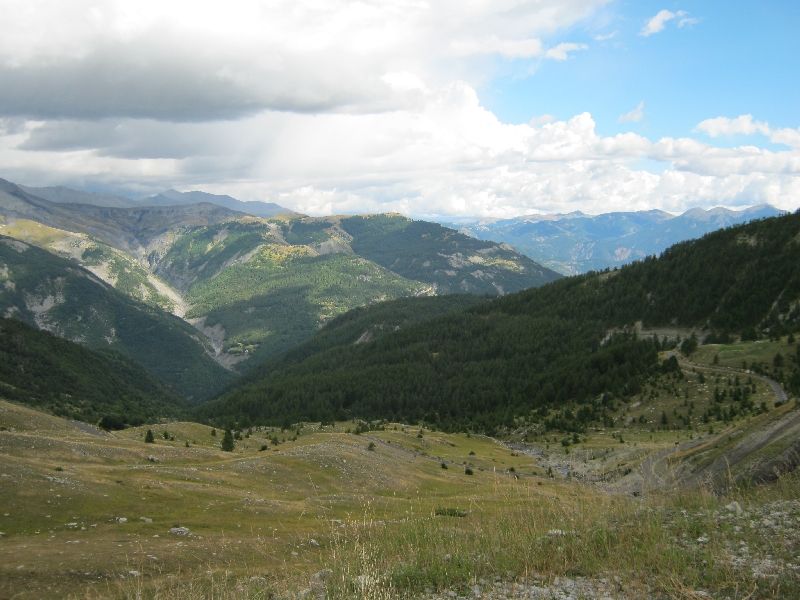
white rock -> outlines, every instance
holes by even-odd
[[[733,501],[724,507],[725,509],[738,515],[740,515],[744,512],[741,506],[737,501]]]

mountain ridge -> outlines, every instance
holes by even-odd
[[[536,261],[563,274],[576,274],[589,271],[621,266],[637,259],[659,254],[671,245],[689,239],[695,239],[714,230],[761,218],[776,216],[782,212],[768,204],[761,204],[738,211],[719,207],[708,209],[696,207],[675,215],[658,210],[613,212],[591,215],[576,211],[572,213],[548,215],[528,215],[509,219],[461,221],[453,225],[461,231],[479,238],[508,243]]]

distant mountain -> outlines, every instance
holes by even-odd
[[[253,201],[245,202],[226,195],[212,194],[200,191],[181,192],[174,190],[169,190],[142,198],[133,199],[115,195],[77,190],[62,186],[36,187],[17,185],[19,189],[29,194],[56,204],[82,204],[102,207],[125,208],[185,206],[192,204],[211,204],[258,217],[272,217],[278,215],[296,215],[294,211],[271,202]],[[0,179],[0,186],[11,183]]]
[[[346,332],[348,317],[342,317],[268,371],[246,381],[198,410],[201,416],[222,422],[238,421],[242,425],[357,418],[428,422],[444,429],[494,431],[498,427],[545,421],[562,430],[590,422],[600,422],[617,400],[637,393],[648,378],[671,367],[658,361],[661,340],[637,334],[644,327],[693,329],[718,335],[777,336],[800,330],[800,212],[719,231],[671,247],[658,258],[651,258],[609,272],[580,275],[403,326],[370,338],[371,323],[401,322],[412,304],[400,304],[401,314],[393,320],[390,305],[372,308],[352,317],[362,323]],[[363,338],[353,339],[363,326]],[[383,311],[372,320],[371,311]]]
[[[510,244],[534,260],[562,274],[574,274],[620,266],[647,256],[656,255],[675,243],[699,237],[714,230],[781,214],[780,210],[768,205],[761,205],[739,211],[717,208],[706,210],[694,208],[677,217],[659,210],[610,213],[593,216],[578,212],[566,214],[525,216],[512,219],[463,222],[458,224],[459,230],[480,239],[491,240]]]
[[[285,214],[267,219],[251,216],[209,203],[128,208],[101,207],[84,204],[58,204],[40,198],[10,182],[0,181],[0,232],[73,260],[133,299],[170,311],[185,319],[205,335],[217,361],[228,367],[253,365],[309,338],[323,323],[353,308],[402,297],[458,293],[500,295],[549,282],[560,276],[507,246],[475,239],[442,226],[394,215],[313,218]],[[177,194],[183,199],[205,199],[209,194]]]
[[[54,203],[84,204],[107,207],[126,208],[136,207],[137,202],[128,198],[108,194],[80,191],[61,186],[45,187],[30,187],[19,185],[21,189],[30,194]]]
[[[180,206],[123,208],[105,207],[81,204],[62,204],[51,202],[33,195],[13,183],[0,179],[0,216],[27,219],[63,230],[88,234],[111,246],[143,259],[163,244],[173,229],[208,225],[236,219],[244,215],[213,204],[196,204]]]
[[[0,397],[48,411],[57,415],[94,423],[104,417],[113,419],[120,424],[138,425],[144,422],[153,422],[163,417],[176,417],[186,412],[186,403],[151,377],[143,368],[117,353],[107,351],[96,352],[46,332],[32,328],[17,320],[0,318]]]
[[[196,401],[206,398],[231,380],[231,374],[213,361],[203,336],[183,321],[156,308],[135,302],[74,262],[54,255],[46,251],[16,239],[0,236],[0,316],[11,317],[93,349],[117,351],[140,364],[151,374],[167,384],[178,393]]]
[[[141,199],[138,204],[144,206],[172,206],[204,203],[208,203],[224,207],[238,212],[260,217],[273,217],[279,215],[296,215],[293,211],[274,203],[257,201],[244,202],[227,195],[217,195],[199,191],[181,192],[174,190],[168,190],[159,194]]]

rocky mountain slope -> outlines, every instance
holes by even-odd
[[[169,310],[187,320],[206,336],[219,363],[232,368],[243,368],[280,353],[310,337],[324,322],[353,308],[399,297],[455,293],[500,295],[551,281],[559,276],[506,246],[480,241],[435,224],[411,220],[397,215],[317,218],[283,215],[267,219],[236,212],[215,204],[185,204],[200,199],[219,201],[219,197],[196,192],[185,194],[167,192],[158,202],[181,201],[181,205],[129,208],[48,202],[9,182],[0,182],[0,232],[72,259],[132,298]],[[62,188],[59,197],[70,197]]]

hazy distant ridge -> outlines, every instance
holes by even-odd
[[[532,215],[500,220],[473,220],[450,225],[479,239],[508,243],[537,262],[563,274],[575,274],[619,266],[652,255],[657,255],[673,244],[700,237],[717,229],[745,223],[752,220],[780,215],[782,211],[766,204],[737,211],[721,208],[704,209],[693,208],[677,216],[658,210],[607,213],[598,215],[588,215],[578,211],[566,214]]]

